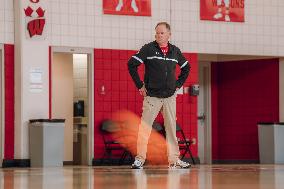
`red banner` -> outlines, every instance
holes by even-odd
[[[151,0],[103,0],[103,6],[104,14],[124,15],[143,16],[151,16]]]
[[[245,3],[244,5],[244,0],[200,0],[200,16],[201,20],[223,21],[230,22],[244,22],[244,9]]]

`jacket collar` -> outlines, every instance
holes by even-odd
[[[173,45],[169,42],[168,41],[169,53],[172,51],[173,47]],[[159,49],[160,49],[159,45],[156,41],[153,42],[155,46],[156,47]]]

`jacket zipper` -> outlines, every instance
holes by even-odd
[[[167,78],[167,64],[166,66],[166,72],[165,73]],[[164,55],[164,59],[166,63],[166,55]]]

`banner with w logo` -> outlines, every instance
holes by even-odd
[[[24,9],[24,14],[25,14],[27,37],[31,38],[35,38],[39,39],[45,37],[45,24],[46,26],[45,10],[40,6],[36,7],[34,4],[36,4],[40,1],[38,0],[30,0],[31,4],[32,2],[33,4],[29,5],[25,8]]]

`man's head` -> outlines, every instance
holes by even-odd
[[[159,45],[160,46],[162,47],[167,46],[169,39],[171,35],[171,30],[170,25],[166,22],[159,22],[156,26],[155,28],[156,32],[155,37],[156,41]]]

